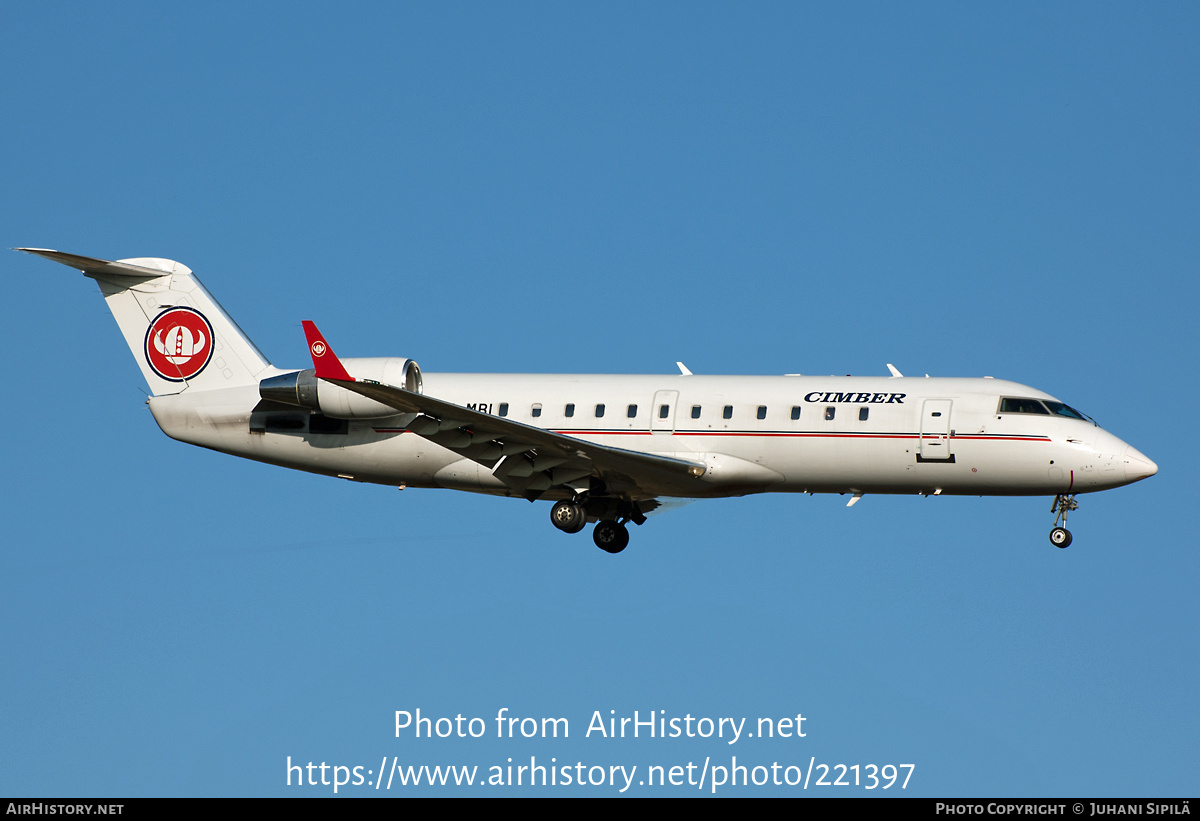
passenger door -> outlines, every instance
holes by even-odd
[[[952,400],[946,399],[931,399],[924,401],[922,410],[919,452],[921,461],[952,461],[953,456],[950,438],[951,431],[950,416]]]

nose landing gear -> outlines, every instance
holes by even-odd
[[[1071,532],[1065,528],[1068,513],[1079,508],[1074,494],[1059,494],[1055,498],[1051,511],[1056,513],[1055,525],[1048,536],[1052,544],[1059,548],[1067,548],[1072,542],[1073,538]],[[1063,526],[1059,526],[1060,519]]]

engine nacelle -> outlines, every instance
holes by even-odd
[[[328,417],[342,419],[369,419],[390,417],[400,415],[401,411],[324,380],[317,380],[313,368],[266,378],[260,382],[260,395],[263,399],[318,411]],[[341,359],[346,369],[357,378],[363,378],[421,393],[423,382],[419,367],[414,360],[392,358]]]

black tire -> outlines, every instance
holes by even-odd
[[[1069,546],[1072,542],[1073,538],[1070,532],[1064,528],[1059,527],[1055,527],[1050,533],[1049,537],[1052,544],[1061,549]]]
[[[593,538],[596,545],[607,552],[612,554],[621,553],[629,543],[629,533],[625,526],[614,520],[603,520],[596,525],[593,532]]]
[[[563,532],[571,534],[580,532],[586,526],[586,512],[582,506],[565,500],[556,503],[551,510],[550,517],[553,525]]]

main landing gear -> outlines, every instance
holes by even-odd
[[[566,533],[577,533],[585,527],[590,516],[593,521],[600,519],[593,530],[593,539],[596,545],[606,552],[615,554],[625,550],[630,538],[626,523],[631,520],[640,525],[646,519],[634,503],[603,499],[593,499],[589,501],[559,501],[552,507],[550,515],[552,524],[558,529]]]
[[[581,531],[586,525],[586,512],[583,506],[566,500],[555,503],[551,510],[551,521],[555,527],[566,533],[572,534]]]
[[[1048,536],[1052,544],[1059,548],[1067,548],[1072,542],[1072,534],[1065,527],[1067,520],[1068,512],[1078,509],[1078,504],[1075,500],[1075,494],[1061,494],[1056,496],[1050,512],[1056,512],[1055,525]],[[1063,526],[1059,526],[1060,519]]]
[[[623,551],[628,544],[630,536],[625,525],[612,519],[599,522],[595,527],[593,533],[593,540],[597,546],[609,553],[615,554]]]

